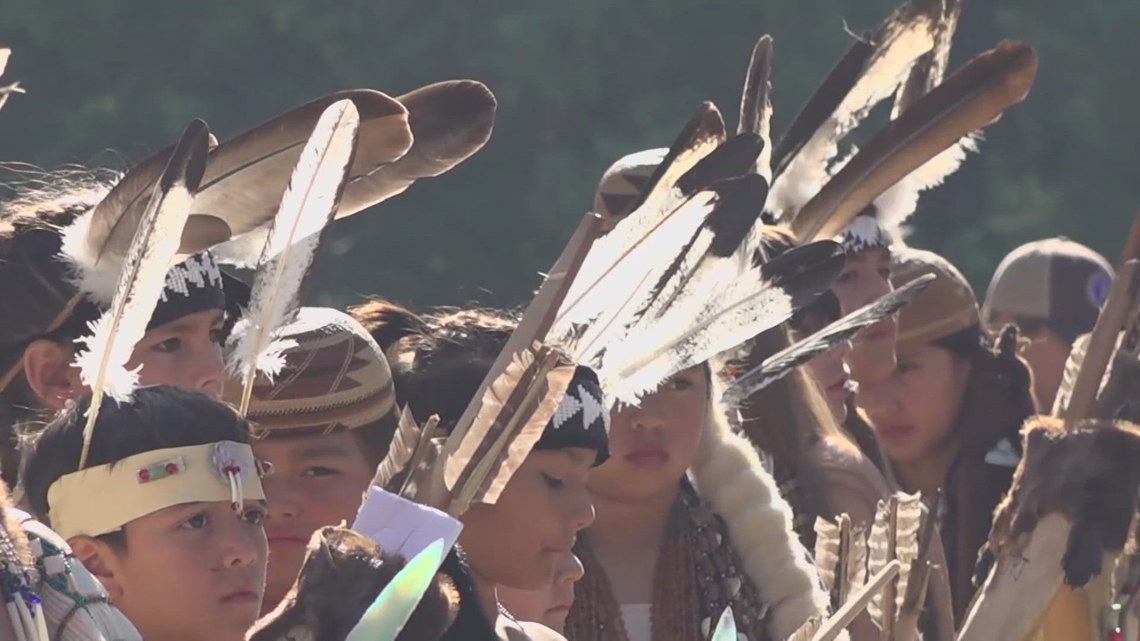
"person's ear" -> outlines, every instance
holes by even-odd
[[[119,557],[108,543],[89,536],[76,536],[68,541],[75,556],[83,565],[104,587],[113,602],[120,599],[123,593]]]
[[[47,339],[38,339],[31,342],[24,350],[23,371],[30,388],[43,405],[48,409],[57,410],[63,409],[68,401],[79,396],[82,390],[78,369],[73,366],[74,350],[70,345]]]

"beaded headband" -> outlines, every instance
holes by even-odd
[[[260,479],[272,472],[270,466],[256,461],[249,445],[232,441],[221,441],[208,444],[162,449],[131,456],[111,464],[90,467],[65,475],[53,483],[48,490],[49,515],[53,529],[66,539],[79,535],[96,536],[118,531],[127,523],[166,508],[187,503],[225,501],[239,513],[244,501],[266,499]]]

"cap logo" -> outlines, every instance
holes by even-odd
[[[1111,290],[1112,279],[1106,274],[1102,272],[1098,272],[1089,277],[1086,287],[1086,294],[1090,303],[1095,307],[1099,308],[1103,306],[1107,299]]]

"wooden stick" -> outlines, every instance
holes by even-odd
[[[861,588],[823,624],[813,637],[811,641],[834,641],[868,605],[874,596],[886,585],[897,577],[901,568],[901,563],[896,560],[892,560],[877,573]]]

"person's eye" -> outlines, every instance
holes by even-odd
[[[302,476],[309,477],[314,477],[329,476],[339,474],[338,471],[330,468],[318,466],[315,466],[304,469]]]
[[[182,523],[180,527],[193,530],[202,529],[208,526],[210,522],[210,520],[208,516],[204,514],[198,514],[187,519]]]
[[[897,372],[900,374],[905,374],[916,370],[920,367],[916,362],[900,359],[897,364]]]
[[[547,474],[543,473],[542,475],[545,482],[550,489],[559,489],[565,486],[565,482]]]
[[[263,525],[265,518],[265,511],[261,508],[249,508],[244,510],[241,517],[244,522],[255,525]]]
[[[858,273],[853,270],[849,271],[846,271],[840,274],[835,280],[836,283],[845,284],[849,284],[855,281],[858,277]]]
[[[166,353],[172,353],[178,351],[181,347],[182,343],[180,338],[174,337],[156,343],[152,348],[155,351]]]

